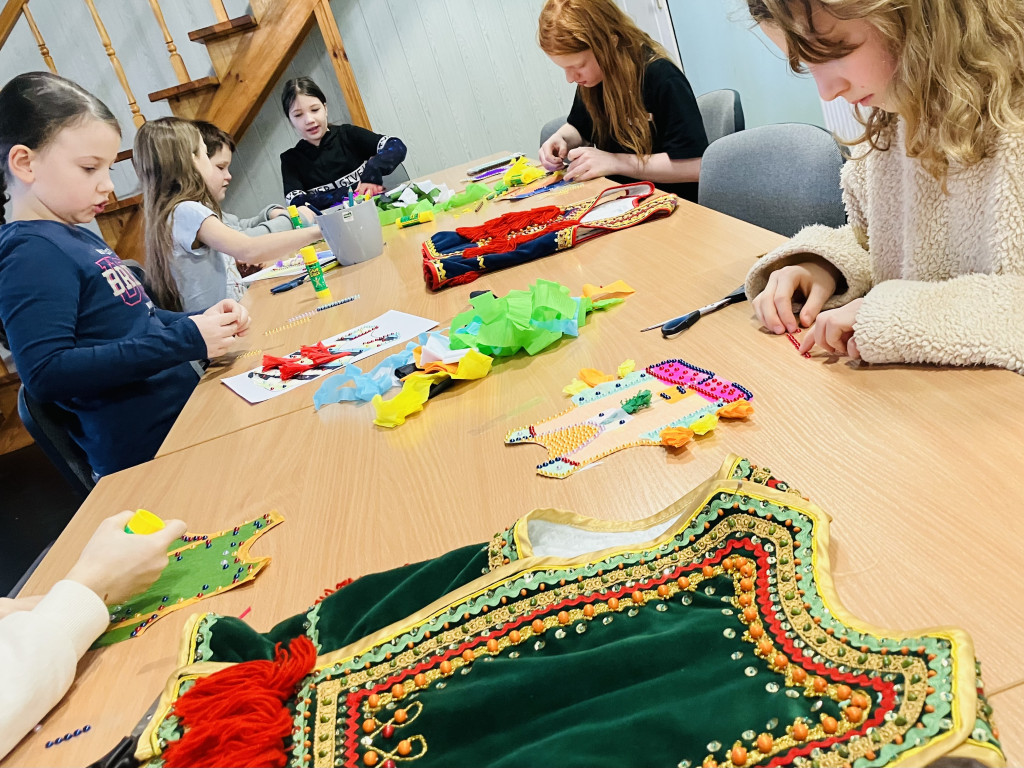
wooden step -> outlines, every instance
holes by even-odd
[[[245,15],[190,32],[188,36],[191,41],[206,44],[212,41],[258,27],[258,21],[251,15]]]
[[[128,208],[141,206],[143,199],[141,193],[139,194],[109,202],[100,216],[122,210]]]
[[[203,90],[217,87],[219,84],[219,79],[213,75],[195,80],[158,91],[149,94],[149,101],[156,102],[161,100],[177,98],[190,93],[195,93]]]

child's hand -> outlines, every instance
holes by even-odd
[[[247,309],[234,299],[224,299],[206,311],[204,314],[235,313],[237,317],[235,336],[245,336],[251,323],[251,319]]]
[[[864,299],[857,299],[841,307],[820,313],[813,327],[808,330],[799,348],[801,354],[808,353],[816,344],[831,354],[848,356],[855,360],[860,359],[859,351],[854,336],[854,326],[859,309]]]
[[[123,529],[133,514],[130,510],[103,520],[85,546],[79,559],[69,572],[66,578],[80,583],[92,590],[108,605],[119,604],[129,597],[145,590],[158,578],[168,561],[167,551],[171,543],[185,533],[186,524],[179,520],[167,520],[163,529],[148,535],[128,534]]]
[[[614,175],[620,171],[617,160],[614,154],[600,150],[594,147],[578,147],[568,152],[568,157],[570,164],[566,170],[564,178],[567,182],[572,181],[583,181],[604,176]]]
[[[561,170],[564,165],[563,160],[567,158],[569,149],[566,141],[557,131],[539,148],[539,159],[542,166],[549,171]]]
[[[811,326],[824,304],[835,291],[838,274],[834,267],[823,260],[815,260],[783,267],[772,272],[763,291],[753,299],[752,304],[755,314],[764,327],[776,334],[793,333],[800,329],[793,311],[793,299],[797,293],[806,298],[800,314],[800,324],[804,327]]]
[[[238,315],[234,312],[221,312],[216,305],[201,315],[193,315],[188,318],[197,325],[206,345],[207,357],[213,359],[226,353],[235,341],[238,327]]]
[[[308,226],[315,223],[315,213],[308,207],[304,205],[297,207],[297,211],[304,225]]]
[[[355,188],[355,196],[361,196],[368,193],[372,196],[378,195],[384,192],[384,187],[380,185],[362,182]]]

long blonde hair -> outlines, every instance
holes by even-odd
[[[897,62],[891,89],[898,114],[874,108],[861,120],[866,132],[852,144],[867,142],[875,150],[889,150],[898,118],[903,118],[906,128],[905,150],[909,157],[917,158],[931,175],[944,183],[951,163],[969,167],[988,156],[999,133],[1024,131],[1024,4],[1019,0],[794,0],[746,0],[753,20],[780,28],[787,41],[790,68],[804,72],[803,63],[822,63],[850,53],[852,47],[826,39],[814,26],[811,12],[820,7],[839,20],[864,19],[877,29]]]
[[[220,216],[221,208],[210,192],[193,158],[201,151],[201,134],[197,127],[188,121],[173,117],[166,117],[146,122],[138,131],[134,142],[133,164],[142,186],[148,273],[154,301],[163,309],[182,311],[182,300],[172,269],[173,251],[172,218],[175,207],[186,200],[200,202]]]
[[[651,154],[653,143],[647,110],[642,99],[642,82],[646,66],[653,60],[669,58],[664,48],[643,31],[611,0],[548,0],[541,12],[538,24],[538,43],[547,55],[569,55],[591,50],[604,76],[599,88],[579,87],[582,100],[593,122],[595,145],[600,146],[610,138],[637,156],[645,158]]]

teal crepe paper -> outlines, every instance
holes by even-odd
[[[413,349],[425,343],[429,335],[424,333],[416,340],[408,342],[404,350],[387,357],[368,373],[364,373],[355,365],[346,366],[343,372],[328,377],[317,390],[313,399],[316,411],[328,404],[349,401],[370,401],[376,395],[382,395],[398,384],[393,374],[396,368],[413,362]]]
[[[623,299],[611,299],[594,302],[588,297],[570,297],[568,287],[552,281],[538,280],[526,290],[513,290],[499,298],[490,293],[482,294],[469,300],[473,308],[460,314],[452,320],[450,335],[452,349],[473,348],[484,354],[496,357],[510,356],[522,350],[531,355],[539,353],[565,336],[577,336],[589,313],[620,302]]]

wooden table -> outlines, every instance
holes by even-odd
[[[208,600],[201,609],[236,616],[251,606],[250,622],[261,631],[306,608],[323,589],[343,579],[427,558],[487,537],[534,507],[552,506],[606,519],[631,520],[653,514],[713,473],[730,450],[772,469],[832,514],[832,573],[844,605],[867,623],[904,630],[954,624],[972,633],[988,687],[998,689],[1024,677],[1019,628],[1024,622],[1018,579],[1024,528],[1018,504],[1024,485],[1014,465],[1024,433],[1020,377],[1007,371],[856,366],[842,360],[801,358],[786,339],[759,333],[747,304],[724,309],[672,341],[638,329],[721,297],[739,284],[752,260],[782,238],[682,201],[675,215],[434,295],[423,293],[415,237],[362,267],[367,285],[393,286],[387,296],[364,295],[365,311],[335,316],[337,330],[392,306],[444,320],[466,305],[469,290],[521,288],[538,277],[558,280],[577,292],[584,282],[606,284],[621,277],[638,291],[622,305],[592,315],[580,335],[540,354],[500,362],[486,379],[455,385],[394,431],[374,427],[372,406],[346,403],[312,411],[314,383],[246,412],[258,415],[242,425],[211,423],[236,407],[239,398],[217,382],[200,387],[184,416],[206,435],[147,464],[102,479],[29,583],[27,593],[43,590],[61,576],[99,520],[120,509],[145,506],[163,517],[183,517],[194,531],[216,530],[276,508],[287,521],[260,540],[253,554],[273,556],[273,563],[254,583]],[[539,445],[504,446],[504,434],[566,407],[561,388],[585,366],[611,371],[627,357],[643,365],[677,357],[711,369],[752,389],[757,410],[748,423],[725,423],[680,451],[634,447],[564,480],[541,478],[533,470],[546,457]],[[186,611],[163,618],[142,637],[85,657],[73,691],[6,761],[11,765],[80,765],[97,758],[128,732],[159,692],[173,668]],[[994,702],[1010,762],[1024,762],[1024,698],[1007,691]],[[90,736],[44,752],[44,741],[89,722]],[[257,413],[289,398],[293,401],[262,421]],[[280,300],[255,294],[254,313]]]

